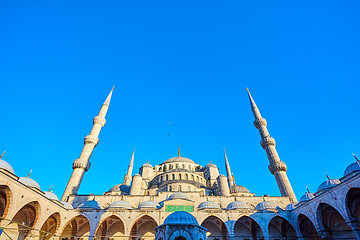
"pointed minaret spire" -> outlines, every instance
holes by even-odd
[[[125,184],[129,186],[130,186],[130,184],[132,180],[132,173],[134,162],[135,146],[133,152],[130,162],[131,163],[129,163],[127,172],[125,176],[124,183]]]
[[[297,201],[295,194],[290,183],[286,173],[287,167],[285,163],[281,161],[275,147],[276,143],[274,138],[271,137],[267,129],[267,123],[265,119],[261,115],[259,110],[248,89],[247,89],[252,111],[254,115],[255,119],[254,124],[259,131],[261,138],[261,145],[265,150],[267,154],[270,163],[268,167],[269,167],[270,172],[274,175],[278,185],[280,191],[282,196],[289,197],[295,204]]]
[[[99,141],[98,137],[100,133],[101,128],[105,125],[106,122],[105,117],[109,108],[111,98],[114,86],[113,87],[102,106],[98,115],[93,120],[93,127],[89,135],[85,137],[84,142],[84,146],[79,158],[74,161],[73,166],[73,171],[65,190],[61,199],[61,201],[65,201],[69,195],[76,195],[78,191],[84,175],[89,169],[91,165],[89,161],[92,154],[93,150]]]
[[[232,171],[231,173],[230,165],[228,161],[227,154],[226,156],[225,147],[224,149],[224,154],[225,162],[225,166],[227,174],[227,176],[229,183],[230,186],[234,185],[234,180],[232,176]]]

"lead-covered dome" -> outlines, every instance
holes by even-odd
[[[242,186],[238,185],[232,185],[230,188],[230,193],[250,193],[250,191],[246,188]]]
[[[0,160],[0,169],[3,169],[13,174],[14,174],[13,168],[12,168],[10,164],[5,161],[1,159]]]
[[[199,225],[195,217],[191,214],[187,212],[183,211],[178,211],[169,215],[165,220],[163,224],[168,225],[194,225],[198,226]]]
[[[228,205],[226,209],[229,210],[244,209],[254,209],[253,207],[244,202],[240,201],[235,201],[228,204]]]
[[[73,209],[72,203],[71,205],[70,203],[61,201],[61,202],[66,209]]]
[[[80,204],[77,208],[82,209],[101,209],[97,201],[93,200],[88,200],[90,201],[86,201]]]
[[[307,192],[300,198],[299,202],[306,202],[314,198],[314,194],[312,193]]]
[[[146,201],[142,202],[139,206],[140,209],[147,208],[156,209],[160,208],[160,206],[157,202],[153,201]]]
[[[128,202],[121,200],[117,201],[116,201],[112,203],[107,207],[110,209],[132,209],[131,205]]]
[[[165,161],[164,163],[179,162],[183,162],[196,163],[192,160],[187,158],[181,157],[173,157],[175,158],[171,158]]]
[[[179,199],[190,200],[191,200],[189,195],[183,192],[175,192],[177,193],[172,193],[174,194],[170,195],[169,200]]]
[[[318,191],[325,190],[329,189],[341,183],[339,179],[330,179],[325,181],[318,187]]]
[[[290,211],[295,209],[295,207],[296,207],[294,203],[289,203],[291,204],[288,204],[285,208],[286,211]]]
[[[210,163],[205,166],[205,168],[209,168],[213,167],[214,168],[218,168],[216,165],[210,162]]]
[[[107,192],[119,192],[130,193],[130,186],[129,186],[125,184],[118,184],[114,186]]]
[[[359,172],[360,170],[360,161],[357,160],[357,161],[351,164],[346,168],[344,172],[344,176],[346,176],[354,172]]]
[[[44,193],[45,197],[47,197],[49,199],[59,201],[58,197],[52,192],[48,191]]]
[[[148,162],[144,164],[143,163],[142,168],[146,167],[153,168],[153,166],[149,163]]]
[[[20,177],[18,181],[29,187],[35,188],[39,190],[41,190],[39,184],[34,180],[28,177]]]
[[[219,205],[219,204],[216,203],[212,201],[204,201],[206,202],[202,202],[198,207],[200,209],[221,209]]]
[[[277,206],[274,202],[266,201],[262,201],[264,202],[260,202],[255,208],[256,210],[261,211],[266,210],[270,210],[270,209],[272,210],[277,208]]]

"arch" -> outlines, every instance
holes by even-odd
[[[198,175],[196,178],[197,183],[198,182],[200,182],[200,179]]]
[[[139,218],[136,221],[131,228],[130,237],[131,240],[142,239],[155,239],[155,229],[158,225],[156,221],[151,216],[147,215],[144,215]]]
[[[169,189],[170,193],[172,190],[172,186],[170,184]]]
[[[9,187],[5,185],[1,185],[0,188],[0,217],[5,218],[9,210],[10,203],[12,202],[12,193]]]
[[[64,240],[72,240],[77,239],[82,237],[87,238],[90,234],[90,224],[88,219],[83,215],[78,215],[73,218],[70,221],[69,220],[65,226],[62,231],[59,239]]]
[[[320,203],[317,209],[317,218],[319,225],[322,229],[326,238],[331,239],[356,239],[352,230],[341,215],[335,208],[330,205],[325,203]]]
[[[162,182],[163,176],[160,176],[160,182]]]
[[[297,235],[296,231],[292,225],[285,219],[279,216],[276,216],[270,220],[268,227],[268,233],[270,238],[275,239],[293,240],[297,240]]]
[[[176,163],[175,168],[178,169],[178,164],[177,165]]]
[[[170,180],[169,179],[169,175],[166,175],[166,181]]]
[[[119,217],[115,215],[111,215],[102,221],[98,226],[95,232],[96,239],[107,240],[111,238],[119,239],[120,240],[124,240],[125,238],[125,226],[123,222]]]
[[[60,214],[57,212],[48,217],[48,219],[46,220],[41,228],[39,240],[47,240],[51,239],[56,232],[60,225],[61,221]]]
[[[229,235],[228,230],[226,226],[223,221],[219,218],[215,216],[209,216],[202,222],[201,226],[206,228],[207,230],[207,234],[208,240],[213,240],[217,239],[226,240]]]
[[[185,165],[183,164],[182,163],[182,168],[185,169]]]
[[[160,166],[158,171],[162,171],[162,167]]]
[[[192,240],[194,239],[187,231],[183,230],[178,230],[173,233],[172,234],[169,238],[169,240]]]
[[[179,174],[179,180],[182,180],[182,177],[180,173]]]
[[[194,181],[195,181],[195,178],[193,174],[191,174],[191,180]]]
[[[234,240],[254,239],[262,239],[264,236],[263,232],[259,224],[253,219],[247,216],[243,216],[237,220],[234,226]]]
[[[351,188],[347,193],[345,202],[347,211],[350,219],[352,223],[356,229],[360,229],[360,188]]]
[[[36,223],[39,217],[40,213],[40,206],[38,202],[37,201],[33,201],[33,202],[28,203],[21,208],[15,215],[12,220],[12,222],[8,224],[5,228],[4,233],[12,239],[16,239],[20,240],[24,239],[28,236],[31,231],[32,228]]]
[[[321,239],[321,238],[316,229],[314,225],[308,217],[303,214],[299,214],[297,220],[298,226],[303,239],[306,240],[317,239]]]
[[[175,178],[175,174],[172,174],[172,180],[173,180],[177,179]]]
[[[185,175],[185,180],[188,180],[189,178],[187,172]]]
[[[163,169],[164,171],[165,173],[167,169],[167,165],[164,165]]]

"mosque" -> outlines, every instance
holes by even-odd
[[[308,192],[297,200],[286,173],[287,167],[277,154],[275,140],[270,135],[267,129],[267,123],[249,92],[250,105],[255,119],[254,124],[261,136],[261,146],[266,151],[269,162],[269,170],[275,177],[281,196],[257,196],[245,187],[236,184],[225,151],[224,158],[226,176],[219,173],[219,167],[212,163],[202,166],[189,158],[182,156],[180,150],[178,156],[172,157],[154,166],[148,163],[143,164],[137,173],[133,175],[134,152],[130,161],[123,183],[114,186],[102,195],[79,195],[78,190],[85,174],[90,168],[90,157],[99,140],[99,132],[106,122],[105,118],[110,105],[113,89],[100,108],[100,114],[93,119],[93,127],[89,135],[85,137],[84,146],[80,155],[72,165],[73,170],[63,195],[60,200],[53,192],[42,190],[37,182],[29,177],[18,177],[10,164],[0,157],[0,239],[58,239],[65,240],[86,239],[117,240],[207,240],[304,239],[360,239],[360,161],[357,159],[346,168],[343,176],[338,179],[329,179],[321,184],[315,193]]]

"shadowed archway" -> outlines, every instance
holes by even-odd
[[[244,216],[239,219],[236,222],[234,226],[234,239],[237,240],[241,240],[250,239],[252,240],[263,239],[263,234],[262,230],[257,222],[251,218],[246,216]]]
[[[106,240],[113,239],[120,240],[124,240],[125,238],[125,229],[123,221],[118,217],[114,215],[113,215],[102,221],[95,233],[96,239]]]
[[[49,240],[56,232],[60,224],[60,214],[58,213],[54,213],[46,220],[41,228],[39,240]]]
[[[207,239],[210,240],[223,240],[227,239],[228,233],[227,228],[223,221],[217,217],[213,216],[209,216],[202,222],[201,226],[207,229]]]
[[[270,238],[273,239],[293,240],[297,240],[297,235],[295,230],[293,226],[285,219],[281,217],[277,216],[273,218],[272,218],[270,222],[269,221],[268,231]]]
[[[155,227],[157,227],[158,226],[155,220],[151,217],[147,215],[144,215],[136,221],[132,227],[130,234],[130,239],[133,240],[141,239],[146,240],[154,240],[155,238]]]
[[[311,221],[308,217],[302,214],[301,213],[298,217],[297,221],[299,226],[300,231],[304,240],[312,240],[321,239],[321,238],[312,222]]]
[[[64,228],[61,234],[60,239],[63,240],[72,240],[82,238],[87,239],[90,234],[90,224],[88,220],[85,216],[81,215],[78,215],[69,221]]]

